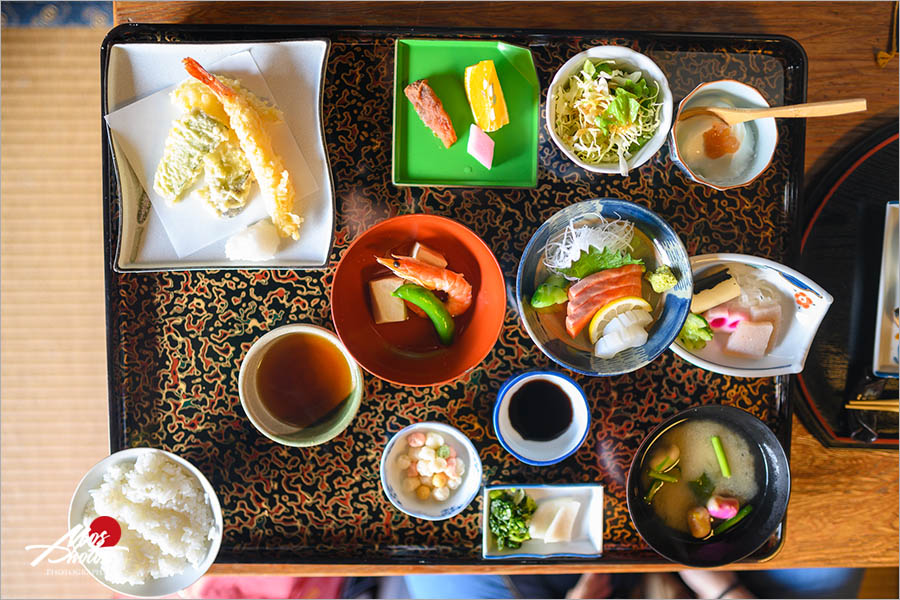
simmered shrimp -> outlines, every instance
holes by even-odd
[[[247,100],[207,72],[197,61],[191,58],[185,58],[183,62],[188,73],[209,87],[221,102],[229,119],[229,125],[236,134],[264,196],[274,224],[282,236],[299,240],[299,227],[303,219],[292,212],[295,195],[292,180],[281,159],[272,149],[271,138],[265,130],[261,117]]]
[[[431,290],[444,291],[447,295],[446,307],[451,316],[456,316],[466,311],[472,303],[472,286],[465,279],[463,275],[447,269],[438,267],[410,257],[395,257],[391,259],[380,258],[376,257],[377,262],[389,268],[396,276]]]

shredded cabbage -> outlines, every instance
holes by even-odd
[[[615,66],[612,60],[594,63],[588,58],[579,72],[557,88],[553,101],[555,108],[555,131],[578,158],[592,164],[618,162],[621,175],[627,174],[627,161],[652,137],[659,127],[661,103],[656,102],[660,88],[654,81],[651,87],[640,71],[628,73]]]

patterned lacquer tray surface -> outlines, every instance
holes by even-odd
[[[396,187],[391,184],[391,98],[395,38],[427,37],[499,39],[531,48],[541,84],[542,111],[548,82],[562,62],[586,47],[603,44],[628,45],[653,57],[667,75],[676,103],[699,82],[729,77],[755,85],[772,104],[795,103],[805,100],[806,62],[801,48],[789,40],[676,35],[534,32],[478,32],[243,28],[240,39],[269,40],[324,36],[332,39],[324,96],[325,129],[337,198],[335,242],[328,269],[317,271],[203,271],[117,274],[110,269],[118,233],[117,187],[106,148],[106,238],[111,450],[147,445],[172,451],[193,462],[213,482],[222,503],[226,524],[219,562],[301,562],[467,563],[481,561],[481,496],[457,517],[437,523],[413,519],[395,510],[380,490],[377,464],[387,438],[405,425],[426,420],[444,421],[461,429],[481,451],[486,483],[600,483],[606,487],[604,562],[658,561],[631,525],[625,501],[625,480],[632,456],[646,432],[670,415],[696,404],[726,403],[751,411],[777,431],[786,449],[790,440],[789,379],[741,379],[715,375],[693,367],[669,352],[638,372],[611,378],[576,377],[591,399],[593,422],[588,439],[576,454],[558,465],[541,468],[524,466],[502,449],[491,427],[491,410],[498,389],[506,379],[526,369],[554,367],[528,338],[515,310],[514,279],[519,256],[536,228],[559,208],[583,199],[606,196],[632,200],[656,210],[682,236],[690,254],[736,251],[784,261],[791,253],[805,129],[801,120],[779,122],[780,141],[771,167],[749,187],[720,192],[689,182],[670,160],[668,145],[648,163],[626,178],[588,174],[566,160],[541,129],[538,186],[534,189],[469,189]],[[495,348],[479,366],[453,383],[433,388],[403,388],[366,375],[363,405],[350,427],[332,442],[309,450],[275,445],[255,430],[240,407],[236,383],[240,362],[255,338],[280,325],[303,321],[332,328],[328,299],[335,266],[350,242],[368,227],[388,217],[414,211],[447,215],[472,228],[494,251],[506,277],[509,302],[505,323]],[[104,72],[109,45],[118,42],[210,42],[235,40],[236,30],[227,28],[124,26],[113,31],[104,46]],[[756,556],[770,555],[780,543],[781,530]]]

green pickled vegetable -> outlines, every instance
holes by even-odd
[[[452,343],[455,329],[455,324],[444,304],[429,289],[413,284],[402,284],[391,294],[413,304],[422,309],[431,320],[442,343],[447,346]]]
[[[720,439],[718,436],[712,436],[711,441],[723,476],[727,478],[731,477],[730,467]]]
[[[562,275],[553,274],[536,289],[531,299],[531,305],[535,308],[544,308],[558,304],[564,303],[568,300],[567,291],[569,283]]]
[[[498,549],[516,549],[520,547],[521,543],[530,539],[529,528],[529,522],[537,507],[536,502],[530,497],[515,488],[507,490],[492,490],[489,494],[489,529],[495,535]]]
[[[706,319],[700,315],[689,313],[682,329],[678,336],[678,340],[689,350],[695,350],[704,348],[707,342],[713,339],[713,333]]]

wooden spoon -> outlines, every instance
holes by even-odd
[[[761,108],[732,108],[711,106],[703,107],[691,107],[681,112],[677,120],[680,121],[701,115],[708,115],[716,117],[730,126],[744,122],[767,117],[792,118],[801,118],[831,116],[863,111],[867,110],[866,99],[862,98],[855,99],[827,101],[784,106]]]

